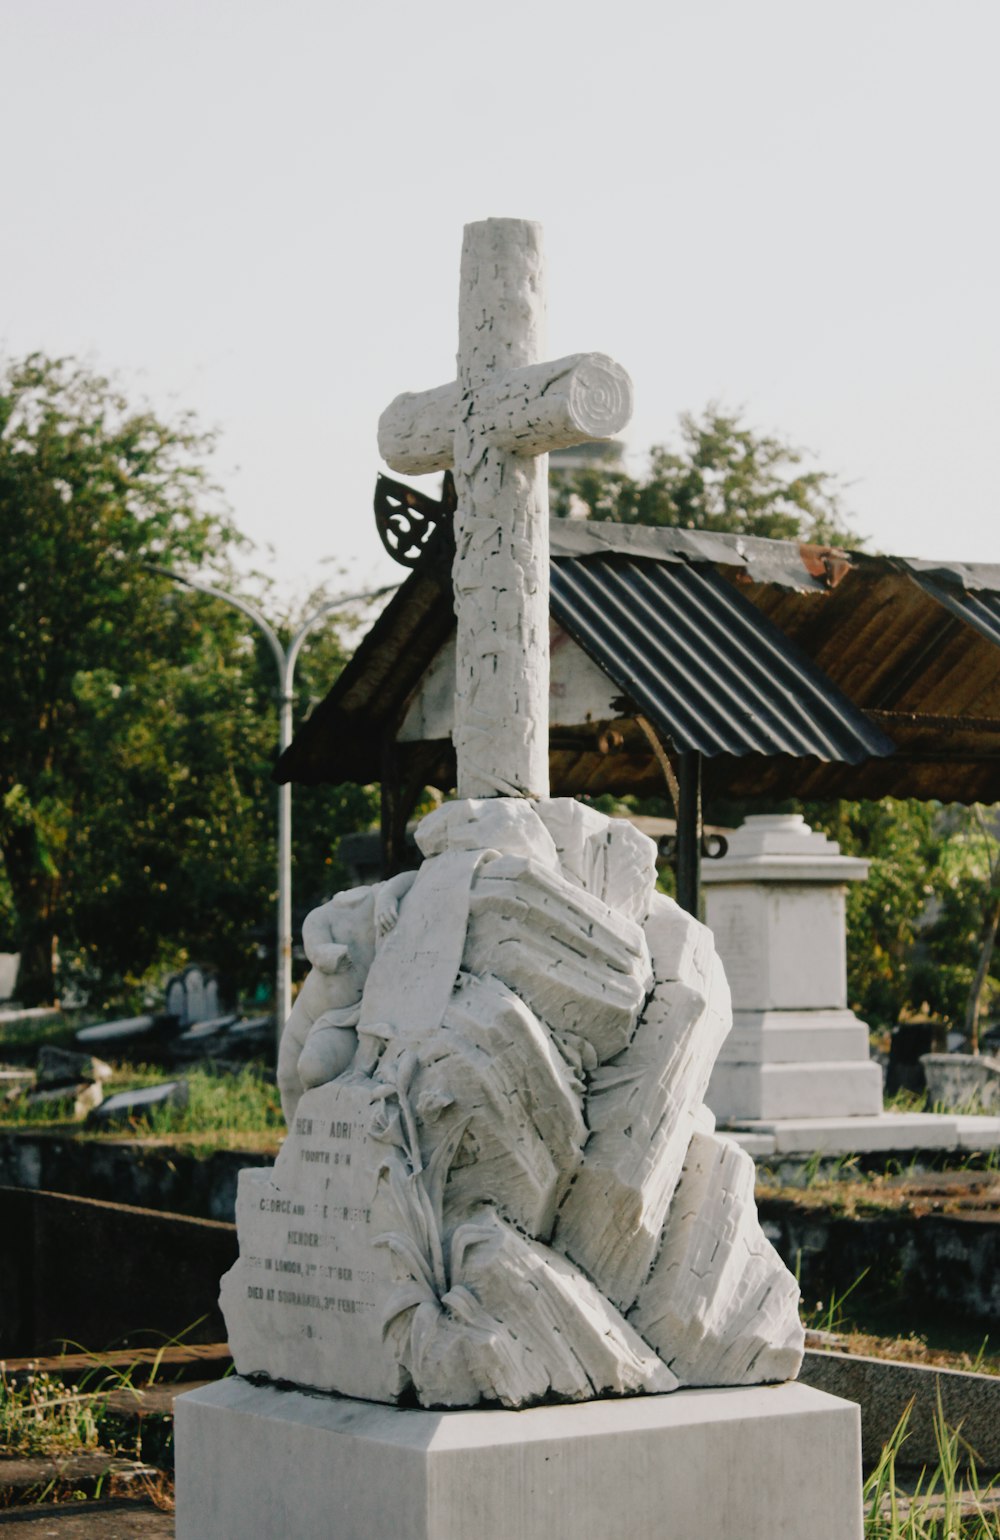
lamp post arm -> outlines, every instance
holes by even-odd
[[[309,617],[305,620],[291,640],[279,666],[282,676],[282,697],[291,697],[295,670],[299,654],[306,639],[319,622],[348,603],[379,598],[397,589],[400,584],[390,584],[376,590],[341,596],[325,602]],[[290,734],[287,742],[281,742],[282,753],[291,741]]]
[[[275,661],[279,676],[279,684],[282,685],[285,666],[285,652],[277,635],[263,615],[248,601],[236,595],[203,582],[199,580],[164,567],[152,566],[150,570],[235,607],[253,621],[264,635]]]
[[[342,596],[326,602],[304,622],[285,649],[275,631],[257,608],[244,599],[196,579],[153,564],[146,564],[148,569],[232,606],[248,617],[264,635],[277,666],[279,687],[279,746],[282,754],[291,743],[293,727],[293,683],[295,666],[304,641],[315,626],[330,613],[351,602],[378,598],[398,588],[399,584],[387,585],[377,590]],[[291,784],[286,782],[278,788],[277,871],[277,947],[275,993],[276,1028],[278,1041],[291,1011],[292,955],[291,827],[292,821]]]

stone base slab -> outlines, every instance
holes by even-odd
[[[467,1540],[706,1540],[861,1540],[860,1413],[855,1405],[794,1382],[778,1386],[703,1390],[524,1410],[423,1411],[277,1389],[231,1378],[181,1396],[176,1402],[177,1540]]]
[[[883,1090],[881,1069],[877,1062],[866,1059],[855,1062],[769,1063],[715,1063],[705,1100],[720,1122],[773,1119],[873,1116],[881,1111]]]
[[[776,1155],[802,1156],[817,1153],[833,1156],[886,1152],[949,1151],[987,1151],[1000,1148],[1000,1117],[968,1115],[884,1112],[875,1116],[749,1119],[741,1119],[719,1129],[757,1159],[767,1159]]]

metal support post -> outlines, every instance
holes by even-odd
[[[694,917],[699,918],[700,884],[700,864],[702,833],[701,781],[702,764],[700,752],[685,751],[678,754],[678,787],[676,866],[677,903]]]

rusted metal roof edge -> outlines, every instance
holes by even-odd
[[[709,564],[742,568],[753,583],[772,583],[804,593],[824,593],[850,568],[855,554],[832,547],[812,545],[793,541],[664,526],[624,525],[609,521],[556,518],[550,522],[550,548],[552,558],[587,558],[615,553],[663,563]]]

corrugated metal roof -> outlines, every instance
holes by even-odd
[[[552,565],[552,614],[678,750],[697,750],[706,755],[786,754],[856,764],[871,757],[891,754],[894,746],[783,633],[710,568],[610,555],[580,559],[557,558]]]
[[[991,642],[1000,646],[1000,592],[994,589],[984,589],[978,592],[967,589],[960,589],[935,581],[937,570],[933,576],[926,572],[914,569],[911,564],[912,575],[923,590],[951,613],[972,626]]]
[[[959,585],[964,589],[980,592],[1000,593],[1000,563],[971,563],[915,558],[896,558],[891,559],[917,577],[926,576],[932,580],[940,581],[949,587]]]
[[[761,799],[905,796],[994,803],[1000,796],[1000,569],[799,547],[795,542],[745,541],[731,536],[604,525],[586,527],[560,520],[553,528],[554,609],[565,557],[578,568],[625,559],[649,569],[661,594],[667,573],[705,574],[752,606],[759,621],[749,653],[758,664],[764,660],[762,624],[775,629],[798,657],[803,653],[824,680],[824,702],[845,697],[866,721],[885,731],[896,745],[894,754],[853,763],[788,752],[717,752],[705,761],[705,795]],[[276,777],[306,783],[378,780],[385,771],[385,749],[427,667],[454,627],[447,562],[426,554],[279,763]],[[666,711],[652,706],[657,684],[643,683],[634,670],[628,692],[644,700],[604,721],[603,705],[576,724],[562,724],[551,738],[550,763],[554,794],[659,793],[664,776],[633,716],[641,707],[667,738]],[[412,782],[448,789],[455,784],[454,752],[449,741],[396,744],[399,765]],[[612,625],[602,582],[598,622],[623,636],[641,661],[648,656],[636,590],[629,590],[626,624]],[[694,711],[708,723],[724,703],[698,631],[695,665],[700,664],[706,692]],[[727,677],[750,678],[735,640],[727,645]],[[658,616],[669,615],[674,599],[656,604]],[[565,609],[564,628],[581,637]],[[770,725],[761,713],[755,732]],[[944,603],[926,585],[942,590]]]

